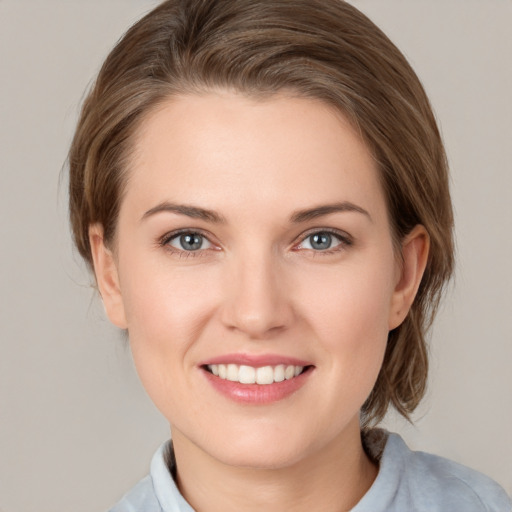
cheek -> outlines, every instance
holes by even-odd
[[[124,268],[129,269],[126,280],[121,282],[124,303],[133,358],[140,377],[144,384],[152,385],[156,380],[162,382],[168,379],[174,367],[174,373],[185,364],[193,365],[193,361],[187,359],[192,355],[190,350],[214,312],[218,298],[214,295],[217,287],[212,284],[218,278],[211,269],[185,268],[178,269],[146,258],[146,262],[134,258],[124,262]]]
[[[212,314],[216,300],[212,295],[212,287],[206,287],[205,282],[212,283],[212,276],[206,276],[199,272],[172,271],[153,265],[137,275],[131,274],[129,286],[124,290],[130,345],[135,367],[144,388],[156,406],[171,424],[179,423],[185,405],[190,417],[200,416],[200,410],[195,410],[194,403],[200,404],[200,396],[183,403],[184,397],[189,397],[193,384],[192,377],[196,372],[197,355],[194,348]]]
[[[386,265],[377,264],[372,266],[355,266],[343,268],[339,272],[331,271],[329,276],[311,276],[311,284],[323,282],[321,289],[308,300],[308,307],[318,319],[318,328],[324,331],[328,329],[357,333],[375,329],[376,331],[387,333],[388,329],[388,318],[394,288],[389,269]]]
[[[388,337],[388,322],[393,291],[393,278],[389,270],[390,266],[382,261],[389,261],[393,266],[393,259],[384,257],[383,260],[376,259],[370,264],[366,264],[346,266],[328,276],[312,275],[309,284],[323,283],[322,290],[310,297],[304,304],[304,313],[318,338],[331,367],[335,368],[337,373],[355,384],[365,380],[363,387],[373,387],[373,381],[380,370]]]

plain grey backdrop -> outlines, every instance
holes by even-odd
[[[0,512],[85,512],[105,510],[146,473],[153,452],[168,436],[168,427],[140,387],[122,337],[108,323],[90,285],[91,280],[71,248],[67,222],[66,180],[59,181],[82,95],[111,47],[132,22],[157,3],[150,0],[0,0]],[[511,0],[351,0],[359,8],[371,17],[407,55],[424,83],[441,124],[451,164],[458,251],[458,272],[431,335],[432,366],[429,393],[415,417],[415,427],[391,416],[385,424],[402,433],[412,447],[442,454],[489,474],[512,493],[512,142],[512,4]]]

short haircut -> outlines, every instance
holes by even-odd
[[[383,418],[390,404],[407,419],[424,396],[428,370],[428,361],[425,335],[434,317],[444,285],[450,277],[453,269],[453,216],[449,190],[446,154],[430,104],[418,78],[400,51],[367,17],[343,0],[167,0],[130,28],[108,56],[84,103],[69,155],[70,181],[70,218],[76,246],[87,263],[93,267],[88,232],[90,224],[99,223],[103,226],[105,243],[113,243],[136,132],[144,118],[172,96],[205,92],[222,88],[261,98],[283,92],[306,98],[316,98],[335,108],[349,120],[367,145],[378,165],[396,249],[415,225],[422,224],[430,236],[430,251],[426,269],[415,300],[407,317],[401,325],[389,333],[384,361],[375,386],[362,408],[362,426],[373,425]]]

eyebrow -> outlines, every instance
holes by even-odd
[[[141,220],[144,220],[149,217],[158,213],[165,212],[174,213],[209,222],[219,224],[226,224],[226,219],[215,211],[194,206],[178,204],[165,201],[145,212]],[[356,212],[367,216],[371,221],[372,219],[368,211],[350,202],[345,202],[330,204],[307,209],[299,210],[293,213],[290,218],[290,221],[295,224],[302,223],[320,217],[335,213],[344,212]]]
[[[165,212],[175,213],[193,218],[198,219],[217,224],[226,223],[226,220],[221,215],[214,211],[189,205],[177,204],[165,201],[145,212],[141,220],[144,220],[149,217],[158,213]]]
[[[334,213],[343,212],[356,212],[364,215],[368,217],[370,221],[374,221],[367,210],[350,202],[345,201],[345,202],[324,205],[308,209],[300,210],[293,213],[290,219],[294,223],[301,223]]]

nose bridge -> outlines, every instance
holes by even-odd
[[[248,247],[232,258],[230,265],[229,279],[223,312],[224,323],[229,327],[243,332],[252,338],[261,338],[286,327],[290,319],[292,309],[287,292],[286,279],[282,263],[277,255],[269,247],[256,249]]]

